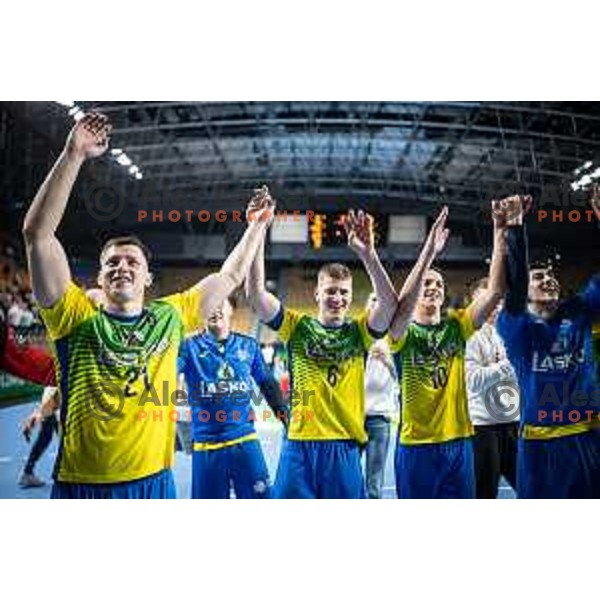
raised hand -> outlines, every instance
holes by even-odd
[[[516,195],[500,200],[496,200],[492,201],[492,216],[496,229],[503,229],[523,225],[524,218],[530,210],[534,201],[531,196],[522,196]]]
[[[84,116],[72,129],[67,140],[66,147],[68,154],[84,159],[96,158],[101,156],[107,151],[109,143],[109,137],[112,127],[107,117],[98,113],[91,113]]]
[[[444,250],[451,231],[446,226],[449,213],[448,207],[444,206],[431,229],[424,245],[423,252],[426,257],[429,261],[433,262],[438,255]]]
[[[348,240],[348,245],[359,257],[367,255],[375,250],[374,228],[373,226],[374,222],[373,217],[361,210],[356,213],[351,209],[344,221],[344,226]]]
[[[269,225],[273,222],[275,214],[275,203],[271,196],[267,186],[262,186],[264,187],[255,190],[254,195],[248,205],[246,212],[246,218],[248,222],[256,221],[265,222]]]

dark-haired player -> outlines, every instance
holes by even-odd
[[[441,273],[431,268],[434,261],[444,248],[449,234],[446,224],[449,209],[443,208],[425,243],[418,261],[406,282],[400,295],[398,311],[391,326],[392,350],[396,355],[402,374],[402,425],[396,453],[396,483],[399,498],[475,498],[474,460],[472,442],[473,428],[469,415],[464,366],[466,342],[485,321],[497,305],[504,291],[504,276],[502,256],[504,248],[504,217],[501,210],[507,210],[511,199],[506,199],[495,208],[494,253],[490,270],[490,285],[466,310],[449,311],[447,318],[441,315],[445,297],[445,282]]]
[[[149,253],[139,239],[128,237],[110,240],[101,251],[98,284],[103,292],[103,306],[98,308],[73,281],[65,252],[56,235],[79,171],[86,160],[98,157],[107,151],[111,127],[105,116],[90,113],[75,125],[60,156],[36,196],[27,214],[23,229],[34,293],[54,347],[58,384],[61,395],[61,437],[52,496],[56,498],[170,498],[175,496],[172,468],[175,443],[175,422],[168,417],[173,410],[171,399],[161,397],[165,392],[171,395],[177,391],[177,356],[184,334],[196,331],[203,321],[203,315],[212,313],[242,282],[266,227],[265,221],[258,219],[249,225],[243,238],[219,271],[184,292],[146,304],[145,294],[152,281],[149,265]],[[147,408],[143,399],[160,396],[160,406],[152,405],[154,419],[141,419],[141,412]],[[263,209],[268,208],[260,195],[255,202]]]
[[[560,284],[552,270],[545,266],[529,268],[526,230],[522,218],[509,229],[507,270],[508,290],[504,309],[499,316],[497,326],[506,346],[509,358],[515,369],[522,393],[521,430],[517,479],[518,497],[527,499],[562,498],[588,498],[598,495],[598,478],[600,474],[600,443],[591,425],[598,417],[600,398],[592,342],[592,325],[600,319],[600,274],[593,277],[582,292],[573,298],[562,301]]]

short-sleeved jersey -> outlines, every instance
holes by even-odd
[[[288,438],[297,441],[321,441],[354,440],[361,444],[366,443],[367,437],[364,426],[365,408],[364,376],[366,356],[370,347],[375,341],[368,328],[366,315],[356,320],[349,321],[338,327],[326,327],[315,318],[282,307],[280,313],[269,326],[278,332],[280,339],[287,344],[291,377],[291,404],[292,414],[289,425]]]
[[[203,333],[187,339],[180,348],[179,370],[185,377],[189,407],[191,412],[193,439],[196,443],[218,443],[232,441],[255,433],[254,414],[262,400],[262,395],[257,386],[261,386],[270,376],[259,346],[255,340],[247,336],[233,333],[221,343],[209,333]]]
[[[466,343],[476,330],[470,311],[469,309],[449,312],[448,317],[438,325],[426,326],[415,323],[410,324],[404,337],[394,343],[391,348],[402,374],[402,410],[401,443],[405,445],[433,444],[471,437],[474,431],[469,415],[468,399],[464,372]]]
[[[504,340],[508,355],[517,375],[523,401],[521,420],[524,424],[523,433],[525,438],[552,438],[584,432],[600,409],[600,390],[593,358],[592,325],[592,313],[600,300],[598,283],[594,281],[583,295],[562,303],[553,319],[545,320],[528,312],[512,314],[505,310],[499,316],[497,326],[499,332]]]
[[[81,288],[71,283],[63,298],[51,309],[42,309],[41,313],[54,347],[57,378],[62,397],[61,416],[62,434],[54,476],[58,481],[72,483],[114,483],[131,481],[149,476],[172,466],[174,455],[177,388],[177,359],[180,345],[186,332],[190,333],[201,326],[201,292],[195,289],[150,303],[139,317],[131,319],[112,316],[93,305]]]

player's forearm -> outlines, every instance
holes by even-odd
[[[257,221],[250,223],[241,240],[227,258],[220,271],[220,275],[228,279],[232,288],[232,291],[241,286],[248,274],[248,272],[257,252],[259,245],[262,241],[266,232],[267,224],[261,221]]]
[[[507,251],[506,230],[495,228],[494,233],[494,246],[492,259],[490,267],[488,291],[496,297],[496,303],[500,301],[506,292],[506,261]]]
[[[508,228],[506,236],[506,283],[507,287],[505,309],[512,314],[517,314],[525,312],[527,308],[529,276],[527,239],[527,235],[525,225]]]
[[[398,340],[403,336],[412,318],[426,274],[432,266],[433,258],[426,247],[424,247],[417,261],[406,280],[399,294],[397,310],[394,316],[390,330],[393,339]]]
[[[393,285],[375,250],[362,257],[363,264],[370,278],[371,284],[377,298],[377,305],[370,316],[369,321],[370,328],[381,333],[386,332],[389,328],[397,307],[397,296]]]
[[[499,304],[506,292],[506,257],[507,253],[506,234],[506,230],[495,228],[494,233],[494,246],[487,288],[483,294],[471,305],[472,317],[476,326],[479,327],[486,321]]]
[[[197,284],[202,293],[202,305],[201,309],[203,318],[206,319],[244,282],[260,241],[265,224],[254,222],[248,227],[242,239],[227,259],[218,273],[213,274],[205,278]]]
[[[74,185],[84,160],[82,156],[64,150],[40,188],[29,209],[23,225],[23,233],[27,242],[34,239],[54,236],[62,219]]]
[[[249,303],[256,312],[260,304],[260,297],[266,292],[265,281],[265,245],[266,241],[264,235],[252,262],[246,280],[245,291]]]
[[[287,420],[289,406],[283,397],[279,385],[274,377],[270,377],[261,383],[260,388],[264,398],[276,417],[283,421]]]
[[[279,312],[281,305],[277,297],[266,290],[265,283],[265,239],[263,238],[255,257],[251,265],[246,282],[246,294],[248,302],[254,312],[262,322],[269,323],[276,317]]]

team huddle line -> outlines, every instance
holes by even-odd
[[[353,272],[345,264],[327,264],[319,270],[314,290],[317,317],[295,309],[267,289],[265,273],[266,235],[276,219],[277,204],[266,186],[256,190],[245,211],[246,230],[219,270],[183,291],[146,303],[146,293],[153,281],[149,250],[135,235],[110,239],[101,250],[97,295],[75,284],[57,232],[82,164],[108,151],[111,127],[105,115],[88,114],[75,125],[62,153],[29,208],[23,230],[34,293],[53,348],[61,434],[52,498],[175,498],[173,477],[175,422],[161,411],[140,420],[136,401],[159,382],[171,389],[214,389],[214,393],[191,405],[192,498],[229,498],[233,489],[237,498],[359,498],[380,496],[391,429],[390,410],[400,412],[394,467],[398,498],[458,498],[495,497],[501,473],[523,498],[600,497],[600,428],[578,400],[591,397],[599,382],[596,346],[600,316],[600,276],[593,277],[576,298],[562,300],[560,285],[551,268],[530,264],[526,220],[533,203],[529,196],[513,196],[491,202],[493,253],[487,276],[472,290],[467,306],[445,311],[446,279],[436,265],[448,242],[450,210],[442,207],[407,278],[396,288],[376,252],[373,217],[350,209],[343,223],[350,249],[369,277],[373,295],[356,318],[349,317],[353,299]],[[255,339],[231,330],[233,292],[242,287],[257,321],[277,334],[288,355],[292,397],[303,401],[301,406],[288,402],[268,368]],[[280,422],[284,439],[275,480],[272,484],[251,414],[253,385],[257,387]],[[520,391],[520,408],[509,421],[490,418],[489,386],[508,380]],[[96,419],[87,408],[89,389],[101,389],[103,384],[125,390],[116,419]],[[547,410],[542,394],[550,383],[564,389],[560,407],[570,423],[556,422],[557,410]],[[212,402],[221,381],[246,392],[246,400]],[[600,192],[590,198],[592,211],[600,212]],[[564,362],[564,356],[579,356],[578,360]],[[362,450],[367,466],[363,477]]]

